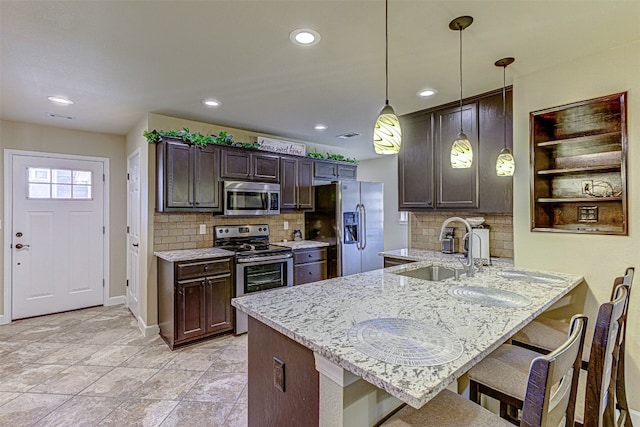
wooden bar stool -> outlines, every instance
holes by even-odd
[[[617,370],[617,361],[625,319],[623,313],[628,301],[628,285],[620,284],[615,291],[613,300],[603,304],[599,307],[591,349],[589,369],[582,381],[584,385],[578,389],[575,414],[575,420],[577,424],[588,426],[615,425],[614,399],[607,399],[607,395],[613,397],[615,393]],[[539,353],[515,345],[504,344],[469,371],[470,387],[470,399],[479,403],[481,393],[500,401],[500,415],[507,418],[507,406],[523,409],[526,394],[524,389],[526,382],[522,380],[527,374],[526,366],[538,357]],[[512,424],[517,421],[512,419]]]
[[[539,317],[526,326],[512,337],[512,344],[518,345],[543,354],[557,347],[558,343],[562,341],[566,335],[568,325],[564,322],[558,320]],[[626,322],[634,274],[634,267],[630,267],[626,269],[624,276],[618,277],[614,280],[611,296],[611,300],[613,300],[616,287],[620,284],[625,284],[629,286],[629,293],[623,313],[624,322],[619,349],[617,374],[616,385],[616,408],[625,414],[625,418],[624,427],[632,427],[631,419],[628,413],[628,404],[626,396],[625,375],[625,354],[626,332]],[[583,362],[583,369],[588,371],[588,362]],[[587,348],[586,352],[590,352]]]
[[[534,359],[531,365],[526,391],[521,426],[557,427],[563,419],[573,422],[579,369],[586,328],[587,317],[580,315],[573,318],[571,324],[571,333],[561,347],[546,355],[540,355]],[[448,390],[444,390],[420,409],[416,409],[406,406],[392,416],[381,425],[385,427],[406,427],[411,426],[430,427],[456,427],[469,426],[480,427],[485,426],[489,427],[510,426],[511,424],[491,412]]]

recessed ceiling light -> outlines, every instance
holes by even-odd
[[[322,131],[327,129],[328,127],[327,125],[321,124],[316,124],[314,127],[315,130]]]
[[[209,98],[209,99],[202,100],[202,104],[208,107],[217,107],[221,105],[221,102],[217,100]]]
[[[296,29],[290,33],[290,40],[295,44],[305,46],[309,46],[317,44],[321,38],[319,33],[314,30],[308,29]]]
[[[351,131],[344,134],[338,135],[335,137],[342,139],[347,139],[354,138],[361,135],[361,134],[355,131]]]
[[[418,96],[423,97],[428,97],[432,96],[437,93],[437,90],[429,88],[425,89],[423,89],[418,92]]]
[[[74,104],[74,101],[62,96],[49,96],[47,99],[55,103],[62,105],[70,105]]]
[[[72,120],[73,118],[74,117],[60,114],[51,113],[47,113],[48,116],[52,118],[59,118],[63,119]]]

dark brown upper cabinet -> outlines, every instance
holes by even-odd
[[[434,189],[433,122],[433,114],[420,114],[401,117],[401,127],[403,135],[401,149],[398,156],[399,209],[403,211],[430,209],[435,207],[434,194]]]
[[[313,204],[314,200],[313,193],[313,160],[302,158],[297,158],[281,157],[281,209],[287,209],[292,210],[313,209]]]
[[[450,146],[460,130],[460,108],[457,102],[401,116],[403,140],[398,158],[399,211],[422,211],[435,210],[448,211],[463,210],[488,213],[512,213],[512,177],[497,177],[495,170],[495,162],[500,151],[504,146],[504,124],[502,112],[502,89],[463,100],[462,125],[473,146],[473,163],[470,169],[452,169],[450,162]],[[507,147],[512,148],[512,93],[509,87],[506,95],[507,125]]]
[[[626,160],[627,155],[626,92],[537,111],[530,114],[532,174],[531,211],[531,230],[536,231],[628,235]]]
[[[355,165],[344,164],[339,162],[327,160],[314,160],[314,169],[313,178],[320,180],[332,181],[339,180],[357,180],[357,166]]]
[[[441,209],[478,208],[478,166],[480,154],[478,149],[477,104],[463,105],[461,114],[460,108],[451,108],[435,112],[435,138],[434,142],[436,171],[436,208]],[[455,169],[451,167],[450,159],[451,145],[460,131],[460,113],[462,117],[462,126],[471,143],[473,154],[472,167],[464,169]]]
[[[280,156],[263,152],[259,152],[241,149],[226,147],[222,148],[221,159],[221,167],[220,174],[222,179],[250,180],[264,182],[269,182],[280,183]]]
[[[218,176],[220,151],[218,147],[209,145],[202,147],[184,144],[183,141],[166,138],[156,144],[157,185],[157,208],[158,212],[185,211],[200,211],[213,212],[221,210],[220,189],[220,181]]]

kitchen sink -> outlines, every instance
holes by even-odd
[[[537,283],[548,283],[546,284],[560,283],[565,282],[563,278],[555,275],[544,273],[513,269],[496,272],[496,274],[507,279],[525,281]]]
[[[453,268],[446,267],[435,265],[430,265],[425,267],[409,270],[394,272],[396,274],[428,281],[442,281],[454,277],[458,278],[459,274],[459,271]]]

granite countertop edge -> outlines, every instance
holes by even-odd
[[[172,262],[195,260],[213,258],[218,258],[231,257],[236,256],[234,252],[223,249],[212,247],[208,248],[194,249],[187,249],[168,251],[158,251],[154,252],[154,255],[161,259]]]
[[[294,250],[301,249],[305,249],[326,247],[331,245],[327,242],[311,240],[302,240],[300,241],[285,241],[273,242],[272,244],[277,246],[281,246],[290,248]]]

